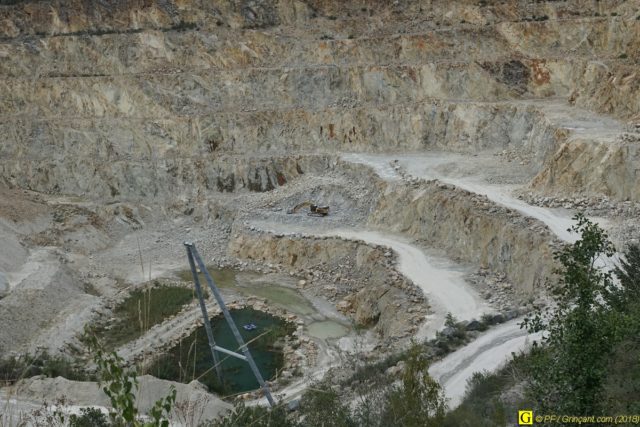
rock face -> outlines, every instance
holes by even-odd
[[[220,156],[209,154],[194,158],[165,158],[154,155],[150,158],[130,159],[107,157],[100,160],[100,155],[88,160],[96,146],[81,145],[74,151],[80,159],[87,155],[87,162],[81,162],[67,168],[59,167],[61,160],[51,153],[42,152],[34,155],[29,162],[0,166],[7,175],[14,177],[10,180],[12,184],[48,193],[76,194],[100,200],[138,200],[142,199],[174,201],[176,196],[194,197],[201,191],[224,193],[240,191],[262,192],[271,190],[307,172],[317,170],[326,164],[321,157],[314,158],[312,162],[298,157],[242,158],[224,155]]]
[[[409,284],[392,269],[391,259],[385,248],[371,246],[364,243],[338,238],[318,238],[298,236],[276,236],[271,234],[254,232],[237,232],[229,246],[230,254],[235,257],[268,263],[280,264],[285,269],[297,271],[311,279],[302,281],[301,287],[324,297],[335,303],[344,313],[350,315],[359,325],[374,327],[384,338],[405,336],[414,325],[424,320],[426,309],[421,291]],[[404,307],[400,312],[397,307]]]
[[[590,190],[617,198],[639,199],[633,144],[624,144],[616,150],[630,158],[626,164],[604,154],[597,144],[562,151],[568,159],[556,160],[565,129],[577,127],[554,119],[556,98],[568,99],[573,105],[632,121],[640,112],[639,79],[633,59],[638,57],[640,24],[633,1],[601,3],[555,2],[480,4],[473,2],[375,2],[363,7],[346,2],[285,0],[253,1],[123,1],[116,4],[76,0],[69,2],[19,2],[0,8],[0,134],[0,177],[17,186],[48,192],[109,198],[169,198],[189,192],[188,186],[203,191],[266,191],[298,175],[302,160],[286,157],[294,152],[421,150],[434,148],[470,152],[480,149],[516,148],[531,153],[542,171],[533,188],[550,193],[572,193],[583,190],[576,178]],[[580,163],[570,153],[602,162],[603,168],[576,173]],[[623,167],[613,182],[598,186],[606,171]],[[621,179],[626,190],[616,190]]]
[[[640,138],[628,140],[609,138],[601,138],[597,140],[591,139],[575,139],[561,144],[548,163],[547,167],[538,174],[532,182],[532,187],[543,191],[548,194],[558,193],[557,189],[561,188],[566,192],[578,195],[604,194],[618,200],[640,200],[640,174],[637,168],[640,163],[640,151],[638,145]]]
[[[381,166],[392,171],[387,182],[374,174],[371,163],[354,164],[365,153],[421,153],[456,155],[466,160],[454,172],[465,178],[477,156],[518,171],[483,175],[483,184],[514,185],[535,198],[582,199],[595,196],[617,203],[640,201],[640,74],[640,24],[637,0],[583,1],[372,0],[365,2],[329,0],[124,0],[107,2],[95,0],[10,1],[0,5],[0,271],[23,279],[0,303],[0,325],[13,325],[0,330],[0,353],[29,350],[76,334],[91,317],[91,310],[101,299],[83,290],[132,277],[129,266],[144,252],[153,262],[153,273],[176,269],[185,255],[178,242],[198,239],[215,254],[300,276],[300,287],[334,302],[343,313],[389,337],[414,332],[405,325],[425,317],[428,307],[413,285],[395,273],[393,256],[383,248],[346,240],[250,231],[248,223],[304,225],[305,214],[284,216],[287,208],[309,199],[327,199],[332,213],[310,227],[366,227],[399,234],[422,245],[441,249],[451,258],[498,273],[520,293],[534,293],[553,270],[552,253],[558,243],[541,223],[454,186],[402,176],[399,164]],[[40,193],[50,225],[23,224],[23,210],[13,202],[30,189]],[[492,290],[491,299],[504,303],[506,292]],[[32,314],[45,306],[46,313],[36,324]],[[4,186],[12,187],[13,196],[4,196]]]
[[[417,189],[391,185],[385,192],[369,221],[371,225],[405,233],[425,240],[430,245],[444,249],[451,257],[505,273],[516,285],[520,292],[530,292],[550,276],[553,266],[551,242],[553,237],[532,220],[518,215],[508,209],[495,206],[482,197],[438,182],[424,183]]]

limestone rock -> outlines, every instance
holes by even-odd
[[[9,294],[9,285],[8,280],[6,276],[3,272],[0,272],[0,298],[3,298]]]

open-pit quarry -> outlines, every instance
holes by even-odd
[[[640,238],[640,6],[636,0],[379,1],[295,0],[40,1],[0,1],[0,359],[26,359],[44,354],[66,360],[88,378],[0,376],[0,427],[35,423],[43,403],[65,398],[56,408],[76,413],[83,407],[109,408],[110,403],[89,374],[96,368],[83,335],[89,328],[141,375],[138,402],[143,413],[174,384],[184,413],[172,415],[174,424],[190,425],[225,414],[238,399],[250,404],[266,404],[259,390],[216,391],[199,383],[195,368],[159,375],[158,362],[172,349],[188,348],[202,323],[183,242],[195,242],[231,309],[265,312],[287,325],[269,348],[279,354],[268,382],[276,399],[295,402],[312,382],[328,377],[343,378],[363,362],[379,360],[415,342],[446,337],[448,313],[466,325],[470,341],[431,364],[430,373],[443,386],[451,408],[460,403],[473,372],[496,369],[540,336],[529,336],[518,324],[533,308],[548,305],[547,284],[555,269],[554,250],[578,237],[568,232],[574,213],[582,212],[604,226],[619,248]],[[327,216],[308,215],[308,206],[290,214],[292,207],[306,201],[330,208]],[[206,303],[212,318],[221,312],[210,295]]]

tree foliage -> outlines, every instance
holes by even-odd
[[[620,260],[614,271],[621,285],[616,287],[612,290],[610,299],[613,307],[621,311],[631,312],[631,306],[640,303],[640,246],[637,244],[632,244],[625,250],[624,255]]]
[[[604,260],[612,256],[616,252],[606,233],[596,224],[579,214],[574,218],[577,223],[569,230],[580,234],[580,239],[555,253],[555,259],[562,265],[557,272],[559,277],[558,285],[553,287],[554,305],[545,311],[539,311],[522,323],[530,332],[545,331],[544,346],[534,348],[531,366],[531,392],[542,410],[551,410],[574,414],[592,415],[602,412],[601,401],[602,385],[606,370],[607,357],[622,331],[622,319],[612,305],[612,295],[616,294],[611,271],[605,268]]]
[[[110,426],[109,422],[107,418],[99,409],[93,408],[81,408],[81,415],[72,414],[69,418],[69,427],[108,427]]]
[[[246,407],[243,403],[239,403],[235,407],[233,411],[225,417],[209,423],[207,427],[242,427],[246,426],[261,427],[294,427],[299,425],[291,416],[289,418],[286,410],[281,404],[273,408],[268,408],[260,406],[256,406]]]
[[[303,426],[316,427],[351,427],[356,425],[353,419],[349,406],[345,404],[335,390],[325,383],[321,383],[313,386],[306,392],[301,401],[301,412],[304,418]]]
[[[127,371],[124,366],[123,359],[114,352],[106,353],[99,344],[94,336],[86,336],[85,340],[93,354],[93,359],[97,366],[100,384],[105,394],[109,397],[113,409],[110,414],[112,423],[116,426],[147,427],[169,427],[169,422],[167,418],[176,399],[176,389],[172,386],[169,395],[155,402],[148,415],[152,418],[150,422],[141,422],[137,406],[135,394],[138,388],[138,383],[135,371]]]
[[[409,352],[402,378],[401,386],[393,388],[388,394],[386,405],[381,421],[381,426],[429,427],[442,425],[446,408],[446,400],[440,384],[428,375],[429,362],[419,346],[413,346]]]

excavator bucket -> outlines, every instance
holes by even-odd
[[[310,216],[314,216],[323,217],[329,215],[329,206],[319,206],[309,201],[305,201],[300,203],[291,209],[287,210],[287,214],[294,214],[300,209],[307,206],[309,207],[309,212],[306,214]]]

